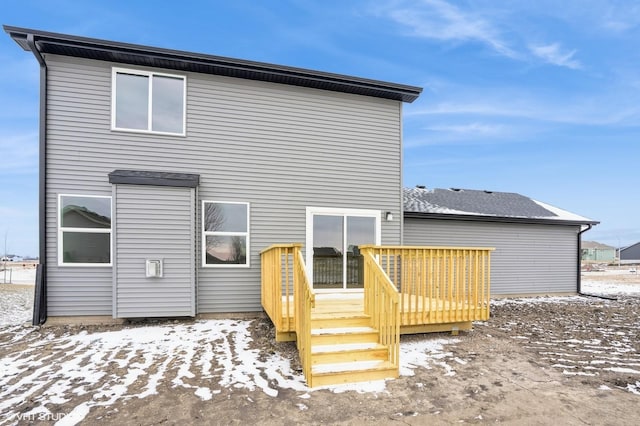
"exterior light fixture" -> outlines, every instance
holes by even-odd
[[[386,222],[387,221],[392,221],[393,219],[393,214],[389,211],[387,211],[385,215]]]

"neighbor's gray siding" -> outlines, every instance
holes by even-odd
[[[181,316],[195,316],[195,254],[194,239],[195,217],[195,189],[136,185],[115,185],[114,192],[115,231],[114,238],[114,306],[113,317],[120,318]],[[163,261],[163,277],[146,278],[146,259],[159,259]]]
[[[199,231],[201,200],[248,201],[251,207],[251,268],[198,268],[198,312],[239,312],[260,310],[260,251],[274,243],[305,242],[305,206],[373,209],[393,212],[395,219],[400,217],[401,205],[400,134],[401,106],[399,102],[355,95],[224,77],[187,73],[187,137],[180,137],[110,131],[111,67],[124,65],[47,55],[49,67],[48,163],[47,202],[49,315],[111,314],[111,268],[58,268],[56,256],[56,195],[60,192],[105,195],[112,194],[107,174],[115,169],[136,169],[201,174],[196,217]],[[400,244],[400,220],[382,223],[382,244]],[[197,261],[200,262],[200,236],[197,232]]]
[[[476,222],[452,220],[420,219],[405,219],[404,230],[404,245],[464,246],[495,247],[491,260],[491,295],[563,293],[577,291],[577,226],[567,226]]]
[[[640,261],[640,243],[635,243],[637,244],[632,245],[621,251],[621,261],[634,262]]]

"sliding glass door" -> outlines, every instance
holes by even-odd
[[[321,290],[335,290],[358,289],[363,288],[363,260],[358,247],[365,244],[380,244],[380,212],[368,210],[342,210],[322,208],[307,208],[307,252],[308,266],[311,271],[314,289]]]

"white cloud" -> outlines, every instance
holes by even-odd
[[[448,2],[444,0],[425,0],[410,2],[401,0],[388,2],[385,6],[378,6],[377,14],[388,18],[406,28],[408,35],[418,38],[455,43],[481,43],[500,55],[519,61],[541,60],[547,63],[576,70],[583,68],[582,64],[575,58],[576,50],[563,50],[560,43],[537,44],[530,41],[532,28],[538,28],[542,24],[535,19],[536,15],[545,12],[527,4],[515,4],[506,7],[490,2],[467,4]],[[565,16],[566,10],[557,11],[557,16]],[[622,25],[617,22],[610,21],[612,25]],[[562,34],[555,34],[554,37],[561,38]]]
[[[481,17],[472,13],[463,11],[459,7],[440,0],[424,0],[421,2],[395,8],[385,11],[394,21],[410,29],[410,34],[417,37],[444,41],[467,42],[479,42],[488,46],[500,54],[510,57],[516,57],[515,53],[500,36],[499,32],[492,24]]]
[[[444,101],[433,100],[429,106],[407,108],[404,113],[405,118],[422,120],[425,116],[458,117],[458,120],[477,122],[484,119],[503,122],[505,118],[577,125],[602,126],[627,126],[636,127],[640,121],[640,108],[638,104],[638,96],[627,95],[623,103],[619,92],[589,94],[562,98],[540,96],[525,89],[485,88],[479,90],[469,87],[450,91]]]
[[[558,43],[551,43],[553,44],[541,45],[530,45],[529,49],[536,57],[540,58],[546,62],[555,65],[565,67],[572,69],[582,69],[582,64],[577,60],[573,58],[577,50],[572,50],[568,52],[563,52],[562,49]]]
[[[531,136],[534,132],[531,127],[525,124],[511,123],[506,123],[496,124],[477,122],[456,124],[444,123],[435,123],[414,131],[408,130],[403,143],[404,148],[411,149],[427,146],[454,145],[462,145],[466,146],[481,145],[490,145],[521,142],[524,136]]]
[[[595,20],[600,22],[600,26],[606,30],[618,34],[630,31],[640,26],[640,5],[636,4],[629,4],[629,2],[625,2],[617,5],[608,3],[602,6],[603,7],[594,11]],[[585,9],[592,9],[590,7]]]
[[[506,126],[502,125],[495,125],[477,122],[472,123],[449,125],[434,125],[425,127],[425,130],[436,132],[444,132],[452,134],[463,135],[471,134],[476,136],[483,135],[498,135],[504,132]]]

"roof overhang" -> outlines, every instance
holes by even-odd
[[[573,226],[596,225],[601,222],[595,221],[582,221],[546,218],[535,218],[509,217],[478,215],[450,214],[438,213],[413,212],[404,211],[404,218],[432,219],[483,222],[511,223],[528,224],[535,224],[558,225]]]
[[[4,30],[26,51],[32,50],[27,41],[28,36],[31,35],[39,52],[44,53],[84,58],[119,63],[217,75],[291,85],[388,99],[405,102],[414,102],[422,92],[422,88],[418,87],[312,70],[182,51],[82,37],[9,26],[4,25]]]

